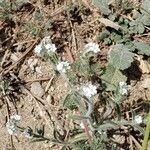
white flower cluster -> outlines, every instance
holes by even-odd
[[[38,54],[39,55],[40,55],[44,47],[46,49],[48,53],[54,53],[57,49],[54,43],[53,45],[50,38],[50,36],[46,36],[48,37],[43,38],[39,45],[36,46],[34,50],[34,52]]]
[[[98,44],[91,42],[87,44],[86,44],[84,48],[85,53],[91,52],[96,53],[100,52],[100,49]]]
[[[127,95],[129,90],[130,90],[131,86],[130,88],[130,85],[127,85],[126,82],[119,82],[119,93],[122,95]]]
[[[71,68],[68,62],[62,61],[63,62],[59,62],[56,66],[57,71],[59,71],[61,73],[66,73],[66,70],[69,70]]]
[[[17,115],[13,115],[13,117],[12,115],[6,124],[6,127],[9,134],[11,135],[16,134],[17,130],[17,126],[21,119],[21,116]]]
[[[89,99],[93,96],[97,94],[97,89],[96,91],[97,87],[96,86],[91,84],[92,83],[88,83],[87,85],[81,87],[81,93]]]
[[[134,119],[135,123],[140,124],[143,122],[142,117],[139,115],[135,116]]]

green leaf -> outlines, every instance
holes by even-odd
[[[106,123],[101,124],[98,128],[97,130],[102,131],[106,131],[110,129],[114,129],[118,127],[119,126],[115,123],[110,121],[106,121]]]
[[[111,10],[110,10],[108,5],[109,1],[110,0],[92,0],[93,4],[98,8],[99,8],[102,13],[106,15],[109,15],[111,12]]]
[[[75,70],[79,73],[80,77],[81,76],[85,79],[89,79],[91,75],[91,70],[89,62],[89,57],[91,56],[87,55],[85,58],[81,58],[77,61],[74,63]]]
[[[144,25],[142,24],[144,23],[140,23],[137,25],[137,29],[138,33],[142,34],[143,32],[144,34],[145,29]]]
[[[87,137],[85,133],[81,133],[75,136],[71,139],[70,138],[69,143],[72,143],[70,144],[75,143],[83,140],[87,140]]]
[[[109,37],[110,33],[108,30],[103,30],[105,31],[102,31],[98,37],[99,40],[103,40],[108,37]]]
[[[140,14],[140,16],[139,14],[137,19],[132,21],[129,23],[130,27],[131,28],[129,28],[131,33],[137,33],[137,32],[141,34],[142,33],[144,33],[145,29],[143,20],[143,18],[144,20],[143,15]],[[145,19],[145,23],[148,23],[146,21]]]
[[[144,15],[143,17],[142,15],[141,21],[142,21],[144,25],[149,26],[150,26],[150,16],[148,15]]]
[[[123,75],[119,69],[115,68],[111,65],[108,65],[105,72],[101,77],[101,80],[102,78],[104,84],[105,84],[107,88],[105,89],[108,91],[114,91],[116,90],[119,83],[120,82],[124,81],[125,83],[127,79],[127,77]]]
[[[80,100],[78,96],[74,93],[69,93],[65,98],[64,102],[63,103],[64,106],[72,110],[76,108],[77,108],[78,100]]]
[[[141,6],[141,12],[144,14],[150,14],[150,0],[144,0]]]
[[[136,49],[140,51],[138,51],[139,54],[143,54],[149,56],[150,56],[150,46],[147,44],[143,42],[134,41],[133,44],[134,44]]]
[[[126,68],[130,67],[131,63],[133,62],[133,58],[134,54],[131,52],[130,52],[128,48],[122,44],[116,44],[118,45],[114,45],[114,46],[111,50],[109,54],[109,63],[111,64],[116,68],[121,70],[128,69]]]

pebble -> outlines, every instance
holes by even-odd
[[[35,95],[36,96],[41,98],[44,94],[44,90],[40,83],[38,82],[33,82],[31,85],[31,93]]]
[[[149,89],[150,91],[150,78],[145,78],[142,82],[141,86],[146,89]]]

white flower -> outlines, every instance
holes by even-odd
[[[87,44],[86,44],[84,48],[85,52],[86,53],[91,52],[98,53],[100,50],[99,45],[95,43],[91,42]]]
[[[80,126],[82,129],[86,129],[85,128],[83,121],[81,121]]]
[[[42,45],[40,44],[36,46],[34,50],[35,53],[40,54],[42,50]]]
[[[21,116],[17,115],[13,115],[9,118],[16,121],[20,121],[21,120]]]
[[[119,93],[122,95],[127,95],[130,88],[130,86],[125,83],[127,82],[119,82]]]
[[[45,47],[48,51],[50,54],[50,52],[54,53],[57,49],[55,45],[56,44],[48,43],[50,44],[46,44]]]
[[[97,94],[97,90],[96,89],[98,88],[90,83],[85,86],[82,86],[81,89],[81,93],[88,98],[92,98],[91,97]]]
[[[138,115],[134,117],[134,121],[138,124],[141,124],[142,122],[143,121],[141,116],[139,115]]]
[[[6,124],[6,127],[9,134],[11,135],[16,134],[17,128],[17,126],[21,119],[21,116],[17,115],[13,115],[13,117],[12,115]]]
[[[40,44],[36,46],[34,50],[36,52],[34,53],[41,54],[41,52],[43,49],[43,48],[47,49],[48,53],[53,52],[55,52],[57,48],[56,48],[55,44],[52,44],[50,37],[51,36],[46,36],[48,37],[44,37],[40,43]]]
[[[64,61],[60,62],[59,62],[56,67],[57,71],[59,71],[61,73],[66,73],[66,70],[70,69],[70,66],[68,62],[62,62]]]

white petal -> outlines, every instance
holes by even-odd
[[[7,129],[8,133],[11,135],[13,135],[14,132],[10,129]]]
[[[35,53],[40,54],[42,50],[42,46],[40,44],[36,46],[34,50]]]
[[[141,124],[142,122],[142,117],[139,115],[137,115],[137,117],[136,115],[134,119],[137,124]]]
[[[14,119],[16,120],[19,121],[21,120],[21,116],[19,115],[14,115],[9,118]]]

